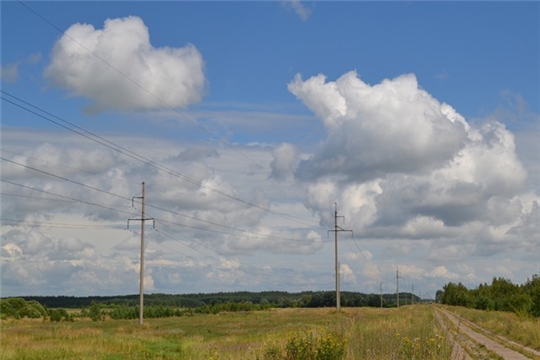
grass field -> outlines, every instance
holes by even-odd
[[[321,359],[450,359],[452,342],[440,330],[435,319],[433,305],[418,305],[401,307],[400,309],[344,308],[339,313],[332,309],[274,309],[263,311],[239,313],[223,313],[216,315],[200,315],[146,320],[143,326],[138,325],[138,320],[109,320],[98,322],[87,320],[57,323],[39,320],[8,320],[2,322],[0,358],[5,359],[208,359],[241,359],[245,360],[290,359],[302,359],[300,348],[310,341],[327,350],[327,355],[317,357]],[[340,347],[344,347],[344,354],[334,351]]]
[[[519,316],[513,313],[506,312],[486,311],[471,309],[460,307],[449,307],[449,309],[467,319],[494,333],[505,337],[518,343],[540,351],[540,318],[531,318],[527,316]]]

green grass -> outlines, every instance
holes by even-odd
[[[399,309],[343,308],[339,313],[332,309],[275,309],[264,311],[237,313],[223,313],[216,315],[201,315],[145,320],[144,326],[139,326],[137,320],[107,320],[103,322],[93,322],[89,320],[55,323],[38,320],[10,320],[2,322],[0,358],[5,359],[151,359],[236,359],[255,360],[271,359],[270,354],[277,354],[273,359],[282,359],[288,347],[309,343],[331,354],[340,354],[330,358],[359,359],[366,358],[389,359],[450,359],[451,343],[441,332],[433,315],[434,309],[429,305],[405,306]],[[346,356],[342,357],[341,345],[345,350]]]

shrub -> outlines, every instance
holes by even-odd
[[[345,358],[347,351],[346,347],[347,343],[347,339],[341,339],[337,336],[330,333],[316,337],[311,333],[304,335],[296,334],[288,338],[284,348],[274,344],[268,345],[265,350],[264,357],[265,360],[339,360]]]
[[[105,315],[104,314],[101,309],[101,308],[98,303],[93,302],[88,311],[89,317],[94,321],[100,321],[104,320]]]
[[[50,320],[55,322],[66,321],[74,321],[73,317],[64,309],[62,308],[58,308],[60,309],[55,309],[51,311],[50,316]]]

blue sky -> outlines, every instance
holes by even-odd
[[[137,235],[109,229],[125,222],[125,213],[102,214],[94,207],[78,206],[68,209],[50,200],[29,199],[40,195],[19,185],[38,187],[79,200],[96,197],[91,190],[25,168],[19,164],[29,164],[128,198],[138,193],[141,181],[146,181],[157,206],[170,210],[160,220],[178,222],[175,213],[205,219],[207,230],[224,223],[253,235],[245,238],[184,228],[156,235],[148,270],[149,292],[197,292],[202,291],[332,289],[332,245],[326,235],[331,222],[334,202],[338,202],[357,240],[346,240],[341,254],[343,289],[376,292],[383,281],[392,292],[392,275],[399,266],[408,285],[432,294],[448,281],[461,281],[472,286],[500,275],[521,283],[538,269],[539,140],[539,3],[530,2],[179,2],[25,2],[1,2],[1,44],[2,90],[54,114],[207,186],[199,189],[64,130],[2,100],[2,145],[3,161],[1,178],[20,185],[2,182],[2,219],[21,220],[4,225],[2,291],[7,295],[38,294],[99,294],[136,292]],[[116,33],[92,50],[110,62],[105,65],[79,46],[103,30],[106,19],[114,19]],[[51,226],[55,223],[87,225],[77,231]],[[303,218],[300,223],[275,215],[274,211]],[[99,204],[116,207],[124,205],[106,197]],[[203,246],[205,256],[180,242],[177,236],[198,249]],[[88,289],[77,286],[82,278],[94,285]],[[130,53],[121,52],[131,44],[140,46]],[[76,56],[58,49],[72,46]],[[173,196],[184,196],[182,203],[171,201]],[[162,102],[145,98],[150,92]],[[74,32],[68,38],[57,29]],[[245,201],[260,207],[245,208]],[[114,282],[134,285],[119,288]],[[98,235],[93,227],[105,226]],[[55,260],[53,253],[66,254]]]

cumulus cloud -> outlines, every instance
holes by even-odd
[[[73,24],[56,43],[51,55],[51,60],[44,73],[52,85],[67,89],[73,96],[82,96],[94,102],[87,110],[93,112],[109,110],[132,111],[165,107],[184,107],[199,101],[203,94],[205,85],[204,64],[202,56],[193,44],[178,48],[165,47],[157,48],[151,45],[148,29],[140,18],[133,16],[124,18],[106,19],[103,29],[95,29],[91,24]]]
[[[480,279],[490,279],[495,271],[531,274],[538,257],[539,194],[526,190],[528,174],[517,155],[514,135],[498,121],[467,122],[457,111],[432,97],[416,83],[414,76],[407,75],[372,86],[364,83],[352,72],[333,83],[322,76],[303,81],[299,77],[289,85],[320,119],[326,135],[310,154],[299,155],[294,145],[285,143],[278,146],[256,145],[233,148],[144,137],[114,137],[109,139],[179,173],[161,171],[85,142],[73,135],[5,129],[4,157],[122,196],[116,197],[39,173],[8,162],[2,162],[2,179],[88,202],[58,198],[10,184],[3,184],[2,209],[5,218],[25,220],[18,226],[2,226],[2,285],[7,294],[112,294],[137,292],[139,240],[135,227],[125,232],[126,219],[141,215],[136,201],[133,209],[130,199],[139,194],[141,181],[146,181],[147,215],[158,220],[155,231],[148,231],[148,271],[145,277],[149,290],[171,292],[287,289],[291,291],[325,289],[333,287],[333,241],[326,238],[334,220],[334,202],[338,203],[338,214],[345,216],[344,229],[354,229],[358,247],[351,249],[345,238],[339,252],[344,289],[379,292],[380,283],[391,284],[397,265],[404,276],[404,289],[422,283],[433,292],[449,280],[466,280],[475,286]],[[49,229],[50,222],[88,224],[91,228]],[[490,269],[485,264],[509,256],[515,260]],[[256,170],[237,153],[239,149],[257,164]],[[114,229],[94,231],[93,227],[114,225]],[[327,168],[324,159],[335,168]],[[344,163],[333,163],[339,157]]]
[[[440,167],[452,159],[456,152],[463,148],[467,135],[467,122],[447,104],[439,102],[424,90],[420,88],[414,75],[410,74],[383,81],[379,84],[371,86],[360,80],[355,72],[348,72],[334,82],[327,82],[323,74],[304,80],[298,74],[287,88],[322,119],[328,131],[327,139],[321,149],[309,159],[301,162],[297,174],[300,179],[311,179],[329,176],[341,176],[350,181],[361,179],[371,179],[392,173],[416,173]]]
[[[326,127],[327,135],[323,143],[309,159],[301,161],[295,173],[296,178],[307,183],[306,207],[320,215],[322,223],[328,227],[333,221],[330,209],[337,200],[340,214],[352,220],[351,226],[365,236],[390,239],[447,239],[447,249],[433,249],[431,257],[441,259],[442,252],[461,254],[465,249],[492,254],[503,252],[512,234],[531,234],[534,230],[529,221],[534,211],[530,196],[525,196],[527,172],[517,155],[514,136],[502,123],[490,121],[473,126],[448,104],[440,102],[419,86],[414,75],[405,75],[371,86],[360,80],[355,72],[348,72],[334,82],[321,75],[304,80],[297,74],[288,89],[319,117]],[[484,246],[465,247],[467,243],[473,244],[481,238]],[[414,249],[406,246],[409,252]]]

